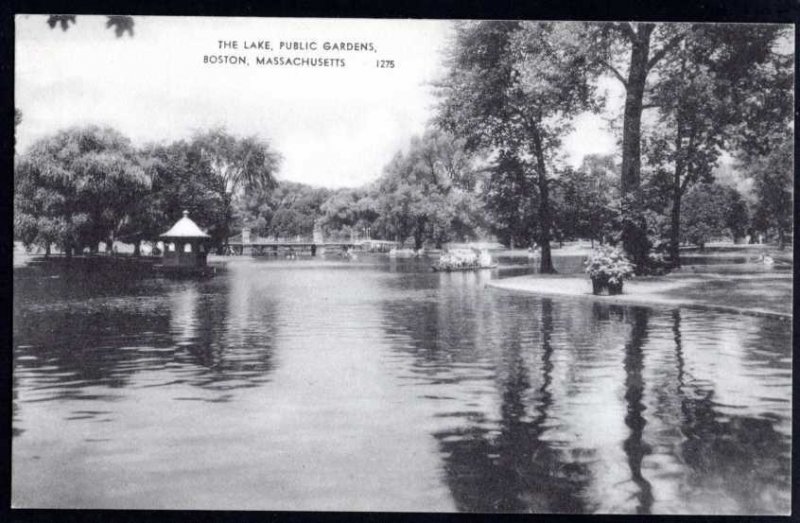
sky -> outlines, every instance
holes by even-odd
[[[222,125],[235,135],[257,135],[269,141],[283,157],[278,179],[331,187],[358,186],[377,178],[395,153],[407,146],[412,136],[422,134],[436,107],[432,83],[443,74],[442,56],[452,27],[445,21],[419,20],[298,19],[135,16],[135,35],[118,38],[105,25],[106,17],[79,15],[70,30],[50,29],[43,15],[18,15],[16,19],[15,106],[23,112],[23,121],[17,129],[17,151],[21,151],[41,137],[74,125],[97,124],[115,127],[137,144],[186,138],[196,131]],[[616,141],[602,115],[583,114],[576,119],[575,131],[565,138],[563,150],[567,162],[577,166],[586,153],[616,153]],[[345,67],[298,67],[259,65],[254,62],[260,56],[344,58]],[[372,43],[374,51],[322,51],[324,42]],[[247,57],[249,65],[207,64],[203,57],[222,54]],[[317,51],[284,51],[277,48],[281,42],[303,43],[316,41]],[[610,93],[610,108],[619,104],[621,87],[611,80],[600,85]],[[269,41],[274,50],[243,49],[245,42]],[[219,41],[238,41],[238,49],[219,50]],[[377,60],[393,60],[394,67],[377,68]]]

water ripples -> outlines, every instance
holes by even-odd
[[[37,507],[47,495],[85,507],[139,507],[147,494],[167,508],[198,508],[195,499],[216,499],[212,508],[317,508],[346,507],[493,512],[785,513],[790,505],[791,400],[791,327],[786,321],[683,309],[626,307],[504,294],[484,288],[490,273],[433,274],[417,262],[375,263],[370,266],[252,262],[232,265],[219,276],[206,282],[65,277],[39,279],[28,271],[14,285],[14,502]],[[151,488],[108,491],[126,467],[134,467]],[[97,468],[92,452],[102,457],[99,487],[77,490],[81,479]],[[181,472],[190,456],[204,456],[192,477]],[[41,485],[42,470],[64,470]],[[272,485],[271,495],[258,485]]]

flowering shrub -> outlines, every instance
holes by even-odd
[[[478,257],[476,253],[470,250],[455,250],[444,254],[440,258],[438,264],[439,267],[445,269],[460,268],[474,266],[478,266]]]
[[[449,270],[467,268],[477,268],[490,267],[492,264],[492,260],[488,251],[484,250],[478,255],[473,249],[457,249],[443,254],[435,265],[435,268],[441,270]]]
[[[623,280],[633,275],[633,264],[628,260],[620,249],[616,247],[606,246],[602,246],[598,249],[594,250],[589,258],[585,263],[586,266],[585,271],[593,280],[598,280],[615,285],[621,284]]]

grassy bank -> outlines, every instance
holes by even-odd
[[[540,295],[564,296],[610,303],[637,305],[683,306],[759,315],[767,315],[792,318],[792,294],[793,276],[791,270],[780,270],[755,264],[737,264],[686,268],[666,276],[636,278],[626,282],[623,295],[615,296],[593,296],[589,278],[582,275],[529,275],[493,281],[487,284],[494,288]]]

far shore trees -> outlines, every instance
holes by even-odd
[[[39,140],[15,160],[15,236],[27,245],[39,244],[49,253],[51,244],[58,244],[68,256],[87,247],[94,253],[99,242],[105,242],[110,253],[114,240],[132,243],[137,255],[141,240],[154,240],[187,209],[199,223],[204,224],[216,244],[222,246],[229,236],[234,202],[248,190],[270,191],[280,158],[266,142],[255,137],[238,138],[219,128],[197,134],[189,140],[181,140],[168,144],[150,144],[138,150],[119,132],[108,127],[88,126],[71,128]]]
[[[230,234],[230,225],[233,218],[233,204],[235,199],[241,197],[245,191],[271,189],[275,184],[275,177],[281,158],[267,141],[256,136],[238,137],[228,132],[223,128],[217,128],[196,133],[188,143],[192,153],[191,159],[197,167],[210,169],[220,182],[214,185],[224,206],[225,212],[221,235],[226,240]]]
[[[501,151],[493,163],[487,178],[483,194],[484,203],[489,219],[489,230],[496,235],[499,241],[513,249],[532,247],[536,241],[535,237],[538,202],[538,194],[535,188],[535,181],[525,173],[525,167],[516,155],[505,153]]]
[[[754,191],[757,199],[754,208],[753,220],[755,229],[766,233],[772,230],[776,232],[779,249],[783,250],[793,229],[793,195],[794,183],[793,140],[787,131],[787,136],[781,143],[777,144],[769,154],[752,158],[747,165],[751,176],[754,181]]]
[[[27,244],[41,244],[49,254],[51,244],[57,244],[69,256],[77,250],[88,247],[95,252],[100,241],[105,242],[109,251],[115,238],[138,201],[150,189],[151,181],[129,140],[118,132],[107,127],[89,126],[71,128],[39,140],[17,159],[15,172],[14,223],[16,236]]]
[[[69,128],[42,139],[15,156],[14,237],[26,244],[58,245],[68,254],[119,241],[133,243],[136,254],[141,241],[155,239],[187,209],[208,231],[219,248],[242,226],[263,237],[309,237],[320,227],[327,236],[343,239],[367,233],[376,239],[411,241],[416,249],[486,236],[487,231],[509,247],[541,246],[540,272],[553,272],[551,240],[621,241],[640,272],[664,265],[664,253],[678,266],[680,244],[690,236],[699,242],[729,232],[735,241],[748,233],[775,239],[781,248],[791,239],[793,199],[794,36],[790,27],[775,25],[474,21],[457,23],[438,90],[439,103],[428,130],[387,161],[380,177],[363,187],[332,190],[275,179],[282,158],[267,140],[255,136],[239,137],[221,128],[198,131],[187,139],[135,147],[116,130],[94,126]],[[620,154],[588,155],[579,169],[567,167],[561,145],[578,117],[602,110],[598,91],[605,77],[614,77],[625,87]],[[685,198],[691,191],[693,210],[684,218]],[[54,25],[71,24],[71,17],[55,18]],[[660,252],[653,260],[647,255],[651,247]],[[15,130],[22,115],[15,109]]]
[[[612,155],[592,155],[584,156],[581,166],[577,169],[567,168],[561,170],[557,180],[555,193],[558,201],[556,217],[556,223],[562,238],[582,238],[589,239],[593,246],[595,241],[602,243],[612,236],[614,229],[618,224],[619,212],[618,167]]]
[[[439,130],[430,130],[421,137],[412,138],[408,153],[399,152],[385,168],[382,176],[371,188],[367,197],[373,201],[369,204],[362,203],[363,208],[377,215],[373,228],[387,237],[402,241],[412,237],[415,249],[421,249],[426,241],[433,242],[436,247],[441,247],[444,242],[455,240],[462,241],[475,238],[477,230],[482,224],[479,198],[472,190],[477,182],[477,175],[464,153],[461,142]]]
[[[680,236],[683,241],[698,246],[702,252],[706,243],[714,239],[731,233],[726,229],[731,221],[729,213],[732,208],[731,204],[730,189],[715,183],[707,183],[703,182],[691,186],[684,198],[684,209],[680,216]]]
[[[134,252],[138,255],[140,242],[144,240],[155,240],[181,216],[183,210],[188,210],[192,219],[204,227],[216,245],[221,245],[226,237],[224,227],[227,210],[221,192],[221,182],[206,162],[201,161],[197,153],[187,141],[180,140],[167,144],[148,144],[140,150],[142,164],[152,181],[151,189],[135,204],[132,212],[123,229],[124,240],[134,244]]]
[[[292,238],[296,236],[310,237],[313,233],[314,226],[323,214],[323,205],[333,193],[330,189],[315,187],[300,183],[283,181],[272,187],[256,187],[246,192],[238,199],[234,214],[237,222],[240,226],[250,228],[252,233],[262,237],[281,238]]]
[[[540,272],[554,273],[550,247],[553,220],[550,197],[550,179],[554,170],[554,160],[562,139],[571,129],[572,117],[595,106],[592,64],[578,46],[576,35],[582,33],[586,27],[577,23],[487,21],[483,22],[463,22],[457,26],[454,44],[449,58],[447,75],[440,86],[441,105],[438,122],[442,127],[465,139],[467,148],[501,155],[514,155],[524,174],[535,178],[537,215],[536,224],[536,238],[541,250]],[[534,198],[530,193],[519,196]]]

